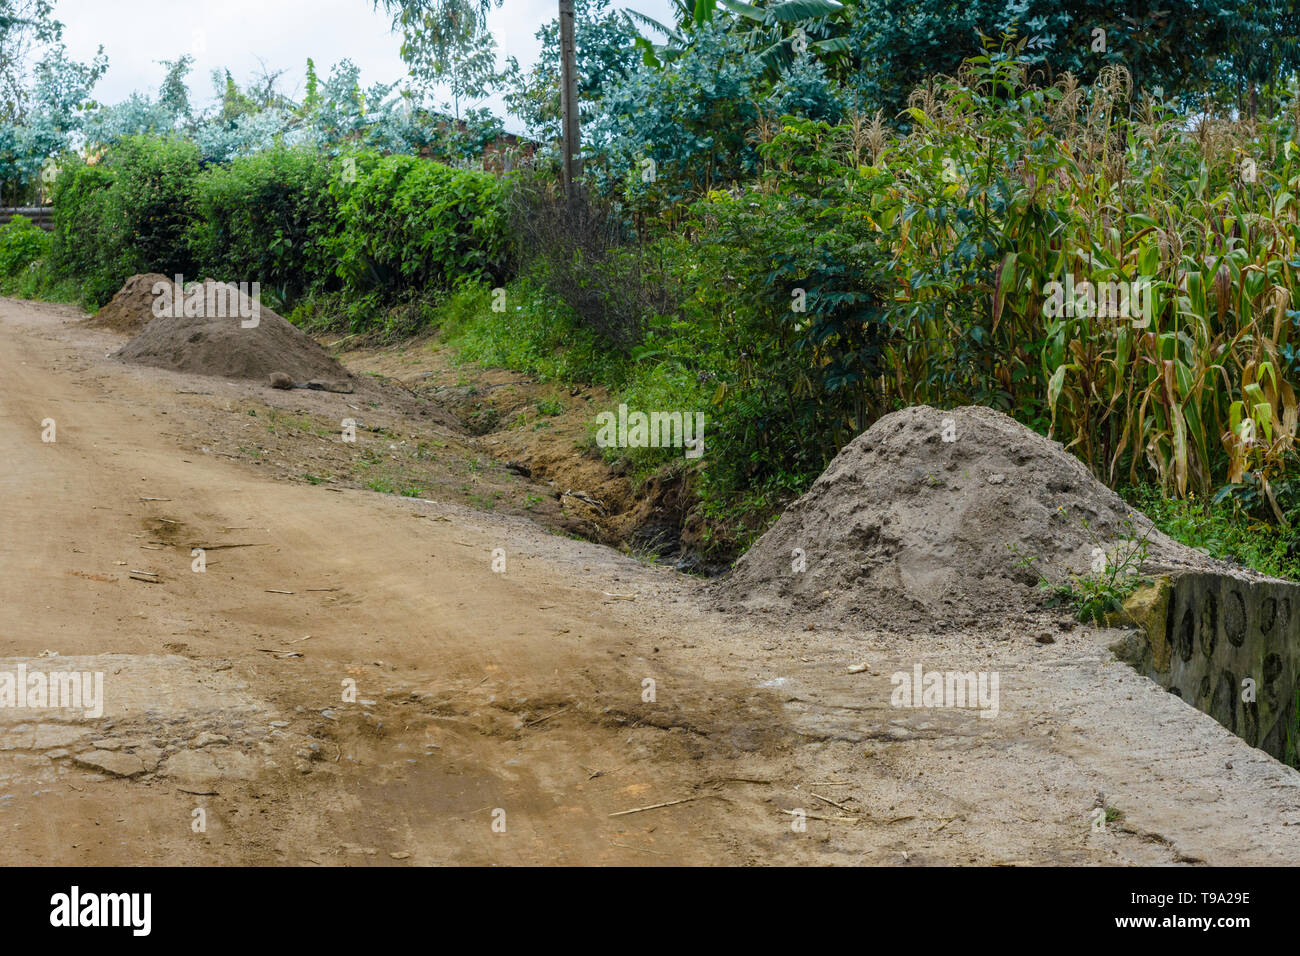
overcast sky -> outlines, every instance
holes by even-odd
[[[156,61],[191,54],[196,62],[189,81],[192,102],[203,107],[213,100],[210,71],[228,68],[241,85],[260,70],[259,57],[270,71],[286,69],[280,88],[294,99],[302,97],[306,58],[312,57],[322,78],[333,64],[348,57],[361,68],[363,85],[401,80],[406,70],[399,56],[400,37],[389,30],[389,18],[368,0],[56,0],[55,16],[65,24],[65,42],[73,59],[89,61],[101,43],[109,59],[109,69],[94,93],[99,102],[116,103],[135,91],[156,93],[165,71]],[[557,0],[508,0],[491,14],[489,25],[498,45],[498,59],[513,55],[527,67],[541,54],[535,31],[557,15]],[[664,22],[669,16],[670,0],[613,0],[616,7],[630,7]],[[482,104],[501,117],[505,109],[498,96]],[[517,130],[518,122],[507,120],[508,129]]]

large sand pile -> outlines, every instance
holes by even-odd
[[[1061,447],[1000,413],[980,406],[944,411],[922,406],[887,415],[843,449],[818,480],[715,586],[724,605],[794,611],[805,617],[886,627],[914,624],[974,626],[1041,605],[1038,572],[1055,582],[1091,566],[1098,537],[1104,547],[1123,546],[1126,518],[1143,534],[1152,528],[1147,518],[1094,478],[1082,463]],[[1152,530],[1146,571],[1222,566]],[[1032,570],[1019,566],[1007,543],[1036,558]],[[807,568],[796,571],[801,548]]]
[[[156,283],[167,283],[174,289],[173,280],[160,274],[140,274],[129,279],[119,292],[86,323],[91,326],[134,334],[141,330],[154,319],[152,308],[155,297],[153,291]]]
[[[208,280],[204,284],[205,302],[229,301],[230,308],[207,308],[205,313],[225,313],[225,318],[214,314],[185,317],[153,317],[151,295],[144,309],[150,320],[140,333],[114,355],[122,361],[179,371],[224,378],[268,381],[272,373],[283,373],[295,381],[345,382],[350,374],[316,342],[266,306],[258,306],[256,327],[243,328],[254,304],[235,287]],[[127,287],[149,276],[136,276]]]

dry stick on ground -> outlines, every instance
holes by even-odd
[[[858,823],[859,819],[855,817],[831,817],[803,812],[802,816],[809,819],[831,822]],[[782,810],[786,815],[796,816],[802,815],[794,810]]]
[[[648,806],[635,808],[623,811],[614,812],[609,814],[610,817],[625,815],[682,804],[700,799],[699,797],[690,797],[666,802]]]
[[[476,684],[471,687],[462,689],[458,691],[454,691],[448,699],[449,700],[453,699],[457,696],[477,688],[488,681],[491,677],[491,675],[487,675]]]
[[[827,804],[850,813],[854,812],[853,809],[842,804],[829,799],[816,793],[811,793],[811,796]]]
[[[642,852],[650,853],[656,855],[665,856],[668,854],[646,848],[634,847],[632,846],[611,841],[611,846]]]
[[[531,722],[524,725],[524,729],[534,726],[541,723],[569,710],[571,708],[566,706],[555,712],[539,719]]]
[[[568,497],[572,497],[584,502],[591,506],[596,508],[603,514],[608,514],[608,508],[600,501],[591,496],[581,492],[575,492],[571,489],[565,491],[561,494],[561,498]]]

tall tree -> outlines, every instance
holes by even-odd
[[[382,7],[393,15],[393,27],[404,35],[402,54],[408,65],[412,65],[412,58],[429,49],[429,40],[437,37],[430,29],[430,24],[462,24],[470,20],[476,33],[486,31],[486,18],[493,5],[500,6],[503,0],[372,0],[376,9]],[[576,57],[574,33],[574,0],[559,0],[561,43],[561,81],[563,121],[562,126],[562,155],[566,192],[572,197],[578,173],[579,135]]]
[[[576,30],[582,41],[577,50],[578,96],[581,107],[581,120],[584,126],[596,119],[600,101],[609,89],[625,78],[642,58],[635,43],[637,35],[621,10],[613,7],[610,0],[575,0]],[[554,19],[542,26],[535,34],[541,45],[542,55],[532,67],[525,72],[514,57],[509,57],[504,77],[507,109],[525,123],[530,135],[538,139],[557,139],[560,135],[561,101],[559,20]]]
[[[428,88],[444,84],[450,92],[455,119],[461,119],[461,101],[481,99],[497,84],[495,41],[491,34],[481,28],[468,0],[449,0],[442,15],[424,13],[419,29],[407,30],[404,35],[403,55],[418,86]]]
[[[179,120],[190,122],[193,116],[185,80],[193,66],[194,58],[189,55],[183,55],[175,60],[160,60],[159,63],[168,69],[159,93],[159,103]]]
[[[32,61],[37,49],[57,45],[62,37],[63,23],[53,18],[53,0],[0,0],[0,120],[8,122],[21,122],[26,118],[31,96]]]

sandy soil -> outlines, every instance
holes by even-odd
[[[964,634],[811,629],[755,611],[729,618],[710,607],[700,581],[546,529],[527,509],[480,511],[434,492],[420,499],[286,479],[274,452],[256,459],[229,450],[249,443],[245,403],[345,403],[355,396],[284,393],[119,364],[106,358],[123,337],[86,328],[69,309],[0,299],[0,667],[103,671],[107,710],[95,721],[58,711],[0,710],[0,863],[233,865],[606,864],[963,864],[1290,863],[1300,861],[1300,777],[1119,663],[1105,648],[1116,637],[1017,612]],[[889,675],[919,663],[928,669],[995,669],[1001,676],[1000,715],[986,720],[972,710],[891,708]],[[447,416],[377,401],[365,410],[393,434],[362,430],[348,454],[444,435],[431,460],[450,476],[479,451]],[[342,407],[304,404],[284,412],[331,421]],[[207,571],[191,571],[193,546],[206,546]],[[44,419],[57,421],[57,443],[40,441]],[[1101,833],[1092,826],[1096,806],[1112,810]],[[300,428],[304,444],[338,441]],[[157,571],[157,584],[131,578],[131,570]],[[494,549],[505,550],[505,573],[492,571]],[[356,681],[356,703],[341,700],[346,680]],[[195,809],[205,811],[206,832],[195,832]]]

